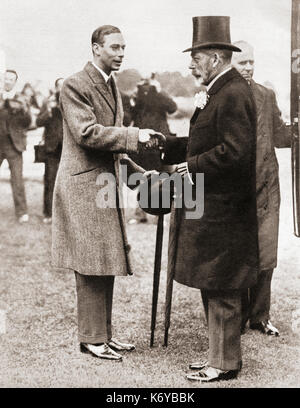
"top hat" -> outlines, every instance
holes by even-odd
[[[164,177],[150,174],[144,182],[140,184],[137,197],[139,204],[140,208],[148,214],[157,216],[166,214],[170,213],[174,196],[174,187],[173,183],[168,180],[168,177]],[[142,196],[144,198],[141,200]]]
[[[184,52],[210,48],[226,49],[237,52],[241,52],[241,49],[231,44],[230,27],[230,17],[224,16],[199,16],[197,17],[193,17],[193,42],[191,47],[183,51]]]

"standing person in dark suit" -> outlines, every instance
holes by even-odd
[[[92,37],[93,62],[88,62],[83,70],[65,80],[60,97],[63,120],[63,148],[54,193],[52,227],[52,260],[55,267],[68,269],[75,272],[77,293],[79,340],[82,352],[88,352],[99,358],[114,360],[121,360],[122,356],[117,352],[134,350],[133,344],[122,343],[112,337],[112,305],[114,281],[115,276],[125,276],[132,273],[130,263],[130,247],[127,242],[123,212],[119,205],[122,201],[122,181],[120,173],[120,162],[127,165],[128,176],[133,172],[144,173],[143,169],[130,160],[126,153],[137,152],[140,146],[152,142],[156,131],[131,127],[123,127],[123,113],[121,97],[112,74],[120,68],[124,55],[125,44],[123,36],[117,27],[106,25],[95,30]],[[101,184],[99,180],[107,174],[111,175],[109,187],[116,202],[108,207],[101,205]]]
[[[259,84],[253,80],[254,68],[254,51],[251,45],[242,40],[234,44],[243,50],[233,57],[233,65],[247,81],[254,95],[257,109],[257,142],[256,181],[259,243],[260,269],[257,284],[243,294],[243,327],[244,329],[249,318],[251,329],[258,330],[265,334],[279,336],[279,330],[273,326],[270,319],[271,283],[274,269],[277,265],[277,257],[279,222],[280,197],[278,164],[274,147],[278,148],[291,147],[291,136],[289,128],[283,122],[274,91]]]
[[[11,174],[11,183],[15,208],[16,217],[20,223],[26,223],[29,219],[27,212],[27,207],[23,175],[23,153],[26,149],[26,133],[31,121],[31,117],[26,104],[21,98],[16,95],[14,90],[18,77],[17,73],[13,70],[7,70],[5,74],[4,83],[4,91],[0,98],[0,167],[4,159],[8,160]]]
[[[161,90],[161,85],[155,78],[154,74],[150,77],[152,78],[143,80],[138,86],[134,105],[131,110],[132,114],[132,118],[134,126],[151,128],[165,135],[171,135],[168,123],[167,116],[169,114],[173,114],[177,109],[177,105],[167,93]],[[160,157],[161,155],[159,151],[152,150],[154,151],[141,151],[137,154],[131,154],[130,157],[137,163],[145,169],[150,170],[154,169],[158,171],[164,171]],[[129,225],[138,222],[143,223],[148,221],[147,214],[139,207],[137,207],[135,213],[135,218],[129,220]]]
[[[153,78],[153,75],[151,79],[147,79],[138,85],[138,88],[134,107],[132,107],[132,118],[134,126],[141,128],[150,128],[169,136],[171,134],[168,123],[167,116],[169,114],[173,114],[177,109],[177,105],[167,93],[161,90],[160,83]],[[131,155],[134,161],[147,170],[151,170],[154,169],[159,171],[161,167],[160,153],[156,151],[151,152],[147,151],[142,151],[137,154]]]
[[[189,367],[199,372],[187,376],[188,380],[207,382],[235,378],[242,366],[241,345],[241,295],[242,291],[256,284],[258,269],[258,246],[255,192],[256,113],[254,99],[247,83],[237,71],[231,67],[232,51],[237,52],[241,50],[231,44],[230,37],[229,17],[209,17],[193,17],[194,30],[193,46],[185,51],[191,51],[192,62],[189,67],[196,78],[201,77],[208,90],[197,96],[196,102],[197,108],[191,120],[189,138],[177,138],[169,136],[165,147],[165,162],[169,164],[177,164],[177,171],[183,177],[190,176],[194,183],[193,194],[197,186],[196,177],[197,173],[204,173],[204,213],[201,219],[192,219],[186,215],[190,212],[186,207],[174,209],[171,216],[168,261],[168,273],[179,283],[201,290],[208,323],[209,341],[209,355],[207,363],[194,363]]]
[[[59,97],[63,82],[63,78],[58,78],[55,82],[55,93],[49,97],[43,106],[36,120],[37,127],[45,127],[44,135],[43,136],[45,149],[47,157],[45,163],[44,186],[44,204],[43,209],[44,217],[43,221],[46,225],[52,222],[52,209],[53,193],[56,176],[61,156],[63,131],[62,117],[59,105]]]

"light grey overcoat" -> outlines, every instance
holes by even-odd
[[[103,77],[90,61],[82,71],[65,80],[61,94],[61,107],[63,119],[63,142],[62,155],[55,185],[53,207],[52,240],[52,263],[54,267],[71,269],[85,275],[126,275],[131,273],[129,254],[130,247],[127,242],[123,213],[119,206],[121,198],[121,189],[119,185],[119,163],[128,164],[128,174],[135,171],[144,172],[125,153],[138,152],[138,128],[128,127],[122,127],[123,113],[121,98],[114,81],[112,86],[114,93],[113,97]],[[115,175],[116,199],[116,208],[104,208],[99,205],[99,195],[104,187],[96,184],[98,176],[104,173]]]

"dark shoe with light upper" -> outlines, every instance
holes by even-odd
[[[135,350],[135,346],[132,344],[123,343],[115,339],[112,339],[108,342],[108,346],[114,350],[119,352],[122,351],[131,351]]]
[[[277,328],[273,326],[271,322],[269,321],[263,322],[265,321],[260,321],[262,322],[254,323],[250,324],[250,329],[255,330],[257,330],[264,334],[271,335],[278,337],[279,336],[279,332]]]
[[[195,362],[189,365],[189,369],[194,370],[202,370],[206,367],[208,367],[208,361],[204,361],[202,362]],[[242,361],[240,361],[239,366],[239,370],[243,369],[242,368]]]
[[[109,360],[120,361],[122,360],[122,356],[110,348],[106,343],[97,345],[91,344],[81,343],[80,346],[80,350],[81,352],[90,354],[94,357],[100,358]]]
[[[205,366],[204,368],[196,373],[190,374],[187,375],[186,378],[191,381],[210,382],[223,381],[233,379],[237,377],[239,370],[233,370],[225,371],[208,366]]]

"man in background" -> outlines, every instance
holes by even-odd
[[[23,153],[26,149],[26,131],[29,127],[31,122],[31,117],[26,104],[15,92],[15,87],[18,77],[16,71],[12,70],[7,70],[4,79],[4,91],[0,97],[0,167],[5,158],[8,162],[11,174],[11,183],[15,208],[16,217],[20,223],[26,223],[29,219],[27,212],[27,207],[23,175]]]
[[[55,82],[55,92],[47,100],[44,104],[36,120],[37,127],[45,127],[44,136],[43,134],[45,152],[46,152],[44,183],[44,202],[43,209],[44,217],[43,221],[46,225],[52,222],[52,209],[53,193],[56,176],[61,156],[63,131],[62,118],[61,112],[59,106],[59,97],[63,82],[63,78],[58,78]]]
[[[167,117],[168,114],[173,114],[177,109],[177,105],[166,92],[162,91],[160,83],[155,78],[153,73],[151,78],[143,80],[138,86],[135,104],[132,108],[132,115],[133,125],[140,128],[148,128],[153,129],[167,136],[172,134],[169,128]],[[137,163],[147,170],[160,170],[161,165],[160,152],[156,151],[151,152],[147,151],[143,151],[131,156],[134,160]]]
[[[134,105],[131,110],[133,125],[140,128],[148,128],[153,129],[167,136],[172,135],[169,128],[167,116],[176,112],[177,108],[176,104],[166,92],[162,91],[160,83],[155,79],[155,75],[152,74],[151,78],[142,80],[138,85],[137,92]],[[131,154],[130,157],[138,164],[146,170],[150,170],[154,169],[158,171],[164,171],[166,166],[163,167],[160,156],[161,156],[160,152],[156,150],[151,151],[141,151],[137,154]],[[137,207],[134,219],[129,220],[130,225],[137,222],[143,223],[148,221],[147,214],[139,207]]]
[[[279,332],[270,321],[271,282],[274,269],[277,265],[277,257],[280,198],[278,164],[274,148],[290,147],[291,141],[289,128],[283,122],[274,91],[257,83],[253,79],[255,61],[253,47],[245,41],[239,41],[234,44],[241,49],[241,53],[234,54],[233,65],[247,81],[254,95],[257,111],[257,134],[256,179],[258,226],[259,231],[259,247],[260,269],[257,284],[243,294],[243,316],[242,329],[244,330],[249,319],[250,328],[269,335],[279,336]]]

